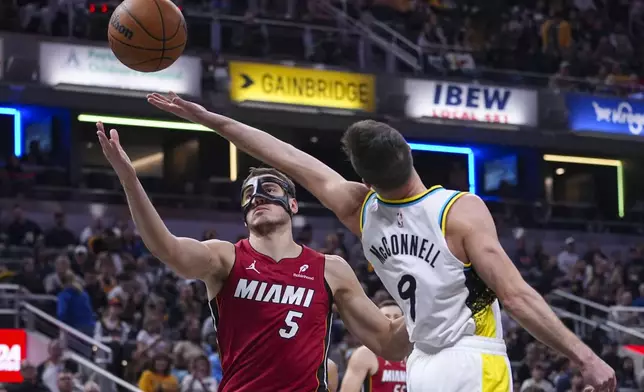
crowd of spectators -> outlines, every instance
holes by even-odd
[[[113,350],[113,362],[107,367],[111,372],[139,386],[144,392],[173,391],[216,391],[222,375],[215,332],[207,303],[205,286],[201,282],[180,279],[149,254],[131,224],[95,219],[79,234],[67,229],[64,211],[55,212],[50,223],[39,224],[29,219],[18,204],[1,217],[0,251],[3,257],[0,266],[0,282],[21,284],[32,293],[57,295],[57,318],[102,342]],[[559,254],[549,255],[537,244],[529,248],[524,237],[518,235],[515,253],[510,255],[524,278],[543,295],[560,288],[607,306],[615,305],[644,306],[644,249],[633,247],[626,252],[607,255],[592,244],[580,254],[573,238],[566,239]],[[519,391],[581,391],[580,372],[571,363],[535,341],[509,317],[503,317],[509,356],[514,365],[514,381]],[[364,258],[358,242],[340,230],[328,234],[322,244],[315,243],[314,228],[306,225],[295,234],[298,242],[327,253],[340,255],[349,261],[370,297],[377,303],[389,296]],[[81,377],[74,379],[75,365],[65,360],[60,340],[53,340],[49,348],[50,359],[36,369],[33,364],[26,364],[23,372],[30,387],[42,389],[15,389],[63,392],[69,377],[79,389]],[[630,336],[613,336],[598,329],[588,334],[587,343],[617,370],[620,387],[637,388],[638,376],[634,372],[632,359],[617,356],[618,343],[632,343]],[[341,374],[351,353],[358,343],[344,328],[340,317],[334,317],[330,358],[338,364]],[[626,326],[642,327],[642,313],[619,312],[614,320]],[[20,257],[20,262],[10,269],[5,261]],[[208,231],[203,239],[216,238],[215,231]],[[580,309],[568,308],[577,314]]]
[[[336,19],[325,5],[331,5],[368,24],[373,18],[388,24],[421,48],[426,73],[430,75],[464,75],[504,82],[578,89],[601,93],[640,96],[643,53],[637,44],[644,36],[644,2],[640,0],[618,1],[592,0],[498,0],[486,2],[459,0],[289,0],[282,1],[250,0],[233,1],[218,0],[175,0],[190,15],[203,15],[208,9],[239,16],[244,20],[226,30],[227,19],[223,20],[224,29],[214,34],[202,19],[188,19],[191,28],[198,32],[190,41],[193,48],[216,55],[203,57],[218,64],[229,54],[314,61],[329,64],[351,66],[358,50],[357,33],[351,30],[351,26]],[[4,5],[5,26],[21,31],[95,38],[103,40],[107,19],[102,11],[110,12],[119,1],[99,1],[73,0],[57,1],[54,10],[50,2],[28,0]],[[302,28],[305,23],[338,27],[348,32],[320,31]],[[376,56],[362,66],[384,65],[382,57]],[[285,26],[270,23],[276,19],[289,20],[296,24]],[[69,30],[66,25],[71,19],[77,26]]]

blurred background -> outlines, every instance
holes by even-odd
[[[121,131],[121,140],[161,216],[175,235],[235,241],[247,235],[239,209],[239,187],[249,168],[260,164],[211,132],[166,116],[144,102],[145,92],[173,90],[213,110],[257,126],[319,158],[350,179],[357,180],[338,143],[342,132],[352,122],[373,117],[400,129],[413,147],[416,166],[425,183],[474,192],[486,201],[495,218],[503,245],[525,279],[545,296],[557,314],[617,371],[620,391],[644,391],[644,157],[643,49],[637,46],[644,36],[644,1],[636,0],[473,1],[469,0],[177,0],[188,22],[189,38],[187,53],[166,71],[141,75],[122,66],[106,47],[107,22],[118,1],[52,0],[8,0],[0,2],[0,213],[0,328],[0,381],[8,391],[159,391],[148,386],[163,381],[164,391],[216,391],[221,375],[216,339],[202,282],[181,280],[149,254],[131,222],[121,187],[97,145],[94,123],[99,119]],[[516,391],[581,392],[583,387],[578,368],[537,342],[507,316],[504,325]],[[298,189],[301,213],[293,219],[298,243],[346,257],[375,303],[389,297],[363,255],[357,240],[305,190]],[[335,317],[330,355],[343,373],[350,355],[358,343]]]

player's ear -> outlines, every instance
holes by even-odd
[[[296,199],[292,198],[289,198],[289,207],[293,214],[297,214],[299,210],[299,207]]]

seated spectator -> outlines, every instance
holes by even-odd
[[[60,249],[77,244],[79,239],[66,227],[65,220],[65,216],[63,212],[59,211],[54,213],[54,226],[47,231],[45,235],[45,245],[50,248]]]
[[[68,372],[74,368],[74,364],[65,358],[64,352],[60,340],[56,339],[49,342],[48,351],[49,356],[46,361],[41,364],[38,369],[39,378],[49,391],[54,392],[58,392],[58,376],[63,372]]]
[[[34,365],[29,362],[25,360],[21,365],[21,369],[20,371],[23,378],[23,382],[19,384],[10,384],[6,386],[7,392],[51,392],[42,382],[38,375],[37,369]]]
[[[51,392],[73,392],[76,388],[80,388],[80,384],[71,372],[67,370],[63,370],[58,374],[57,379],[56,390]]]
[[[639,387],[638,386],[636,379],[633,359],[629,357],[621,358],[621,363],[619,367],[615,369],[619,388],[629,388],[635,390]]]
[[[75,274],[79,276],[84,278],[85,265],[91,264],[93,269],[95,269],[95,266],[93,260],[89,255],[87,247],[83,245],[79,245],[74,248],[71,263],[71,267]]]
[[[75,275],[69,270],[63,277],[62,283],[64,288],[58,295],[57,310],[57,316],[60,321],[85,334],[90,337],[94,335],[95,320],[94,313],[89,296]]]
[[[203,355],[192,358],[190,369],[190,374],[184,377],[181,383],[181,392],[217,392],[218,388],[218,382],[211,374],[211,366],[207,357]]]
[[[45,291],[49,294],[55,295],[64,289],[63,281],[68,272],[73,273],[71,270],[71,263],[66,253],[62,253],[57,256],[55,263],[55,271],[51,273],[45,277],[44,282]]]
[[[173,353],[175,361],[175,366],[180,369],[188,369],[189,366],[195,358],[205,355],[205,351],[201,340],[201,336],[198,319],[192,319],[186,327],[185,332],[185,339],[178,342],[173,349]]]
[[[171,374],[172,366],[172,362],[169,356],[165,354],[157,354],[152,358],[151,365],[148,369],[144,371],[139,380],[138,387],[144,392],[176,392],[180,391],[177,379]]]
[[[579,255],[575,251],[575,241],[573,237],[568,237],[565,241],[565,248],[561,251],[557,257],[557,262],[560,269],[564,274],[568,274],[579,259]]]
[[[212,377],[220,384],[223,377],[223,373],[221,365],[221,360],[219,355],[218,344],[216,333],[215,331],[208,333],[205,339],[206,343],[206,350],[212,371]]]
[[[93,264],[85,265],[83,274],[85,283],[85,290],[89,296],[92,306],[95,311],[100,311],[106,307],[107,303],[107,296],[98,278],[97,273]]]
[[[520,392],[526,392],[529,388],[536,387],[545,392],[555,392],[554,387],[551,382],[545,379],[545,367],[541,364],[537,364],[532,368],[531,377],[523,382],[520,389]]]
[[[25,217],[23,209],[19,205],[15,205],[12,211],[12,220],[7,227],[6,232],[8,236],[8,244],[18,246],[30,246],[34,244],[41,233],[40,227],[33,221]]]

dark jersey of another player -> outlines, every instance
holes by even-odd
[[[394,362],[388,361],[380,357],[377,357],[378,363],[378,371],[372,375],[366,377],[363,389],[364,392],[406,392],[406,365],[405,361]]]
[[[242,240],[235,244],[236,258],[229,276],[217,296],[210,301],[216,329],[223,372],[223,378],[218,392],[324,392],[328,391],[326,366],[330,335],[332,294],[324,278],[325,256],[305,246],[298,257],[277,262],[253,249],[248,240]]]

